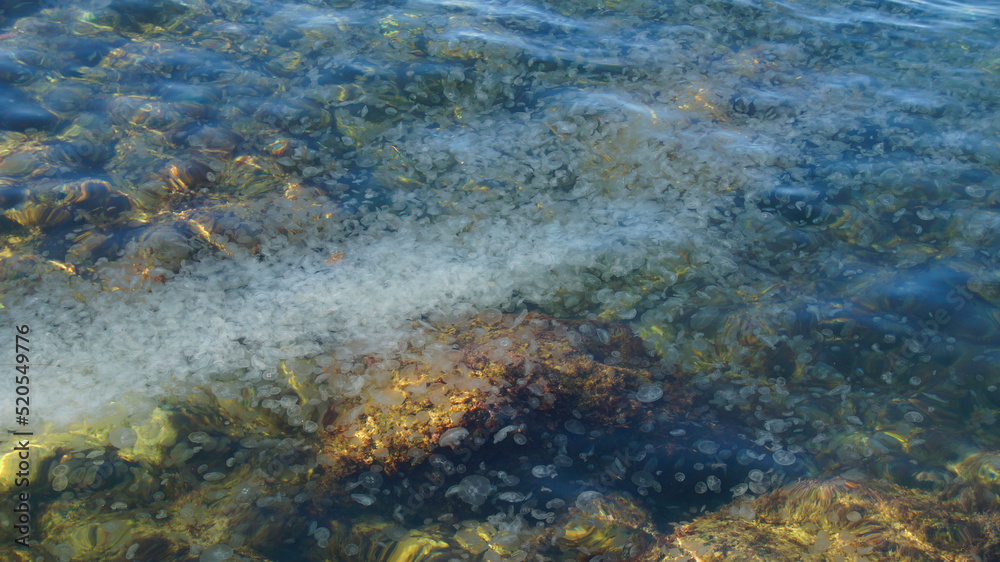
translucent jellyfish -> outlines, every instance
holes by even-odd
[[[482,322],[490,324],[498,322],[502,319],[502,313],[500,310],[493,308],[487,308],[480,311],[479,316]]]
[[[464,501],[474,507],[478,507],[484,503],[490,492],[491,484],[489,479],[480,475],[471,475],[464,478],[459,484],[448,489],[445,496],[457,495]]]
[[[608,331],[599,327],[595,332],[599,340],[602,344],[606,344],[610,343],[610,335]]]
[[[495,433],[493,442],[498,443],[502,441],[512,432],[518,429],[518,426],[512,424],[506,426]]]
[[[57,475],[52,481],[52,489],[57,492],[62,491],[66,489],[68,485],[68,477],[64,475]]]
[[[772,433],[781,433],[785,431],[788,427],[787,423],[783,420],[779,419],[772,419],[765,422],[765,429]]]
[[[636,398],[639,402],[648,403],[654,402],[663,396],[663,390],[661,386],[657,384],[643,384],[638,389],[636,393]]]
[[[469,431],[463,427],[459,427],[455,428],[452,428],[444,432],[439,439],[439,446],[457,447],[466,436],[468,436]]]
[[[721,480],[717,477],[711,474],[706,480],[707,485],[710,490],[717,493],[721,491]]]
[[[200,444],[208,442],[211,438],[207,433],[200,431],[196,431],[188,435],[188,438],[191,442]]]
[[[548,521],[554,520],[554,513],[550,512],[545,512],[539,509],[532,509],[531,512],[532,517],[539,520],[550,520]]]
[[[709,455],[714,454],[719,451],[719,445],[713,441],[709,440],[700,440],[695,443],[695,447],[701,452]]]
[[[784,466],[788,466],[793,464],[796,462],[796,458],[794,454],[786,450],[782,449],[774,452],[772,456],[776,464]]]
[[[504,483],[509,486],[515,486],[520,483],[520,479],[518,476],[511,474],[507,474],[502,477]]]
[[[631,477],[631,481],[636,485],[640,487],[652,487],[655,481],[653,475],[644,470],[633,473]]]
[[[351,498],[359,503],[364,506],[369,506],[375,503],[375,499],[373,496],[366,494],[351,494]]]
[[[109,442],[115,447],[119,449],[123,449],[131,447],[137,442],[137,434],[135,430],[129,427],[120,427],[111,431],[109,435]]]
[[[558,509],[565,506],[565,501],[559,498],[555,498],[545,503],[545,506],[548,509]]]
[[[526,496],[524,494],[517,492],[510,491],[499,494],[498,499],[508,502],[520,502],[525,500]]]
[[[558,467],[567,467],[572,466],[573,462],[571,458],[566,455],[559,454],[553,458],[553,464]]]
[[[575,502],[577,508],[584,511],[592,511],[596,506],[596,502],[603,498],[602,494],[596,491],[584,491],[579,494]]]
[[[574,419],[570,419],[564,423],[564,426],[568,432],[578,435],[583,435],[587,432],[584,426],[579,420]]]
[[[533,476],[537,478],[554,477],[557,475],[554,465],[536,465],[531,471]]]
[[[383,483],[383,478],[381,474],[369,471],[360,475],[358,482],[365,488],[369,490],[377,489]]]

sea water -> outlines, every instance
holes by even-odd
[[[1000,12],[990,2],[889,2],[379,2],[127,1],[16,5],[3,15],[3,152],[4,318],[31,328],[32,423],[54,434],[91,422],[115,425],[201,387],[260,384],[284,364],[334,355],[338,361],[398,356],[425,326],[443,326],[487,309],[624,323],[642,339],[652,361],[688,373],[704,407],[729,412],[752,403],[761,379],[799,380],[800,404],[821,411],[881,394],[885,403],[922,401],[960,411],[951,396],[982,413],[996,409],[998,373],[992,352],[1000,338],[997,307],[1000,48],[996,40]],[[771,415],[750,416],[744,431],[779,434]],[[0,405],[3,427],[18,430],[12,399]],[[780,468],[798,458],[779,447],[773,459]],[[950,428],[963,433],[972,422],[966,413]]]

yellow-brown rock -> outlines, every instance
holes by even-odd
[[[585,415],[598,427],[643,423],[650,412],[629,396],[642,384],[651,383],[646,352],[640,341],[622,326],[591,322],[581,335],[581,322],[561,322],[533,313],[506,316],[494,311],[476,318],[437,328],[424,334],[420,351],[413,347],[396,360],[368,360],[364,376],[375,383],[353,398],[339,402],[327,412],[322,424],[329,430],[321,454],[329,467],[327,483],[334,486],[345,474],[370,464],[381,464],[390,471],[403,464],[420,459],[440,444],[459,446],[450,439],[438,441],[448,430],[463,428],[473,436],[485,437],[499,428],[497,413],[503,410],[517,418],[533,412],[544,423],[561,424],[575,415]],[[683,390],[664,383],[664,393],[682,407],[688,403]],[[330,370],[331,377],[346,380],[359,375]]]
[[[971,500],[978,493],[968,486],[956,498],[901,487],[886,482],[863,479],[857,471],[850,471],[842,477],[794,482],[750,502],[740,502],[681,527],[645,560],[755,561],[768,562],[809,560],[826,561],[844,560],[875,561],[915,560],[966,561],[991,560],[1000,555],[1000,512],[995,501]]]

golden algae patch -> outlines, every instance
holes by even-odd
[[[731,508],[698,518],[680,527],[673,535],[660,539],[658,550],[666,555],[665,560],[688,560],[693,557],[702,560],[837,560],[852,559],[873,561],[906,560],[969,560],[988,559],[998,552],[1000,542],[996,539],[1000,521],[993,509],[980,512],[968,511],[958,502],[941,498],[937,494],[908,489],[884,482],[863,479],[856,472],[847,474],[850,479],[839,477],[823,480],[804,480],[790,484],[748,502],[736,501]]]
[[[564,323],[533,313],[506,315],[496,313],[433,328],[411,338],[412,346],[397,360],[363,362],[363,374],[345,373],[331,364],[320,375],[335,387],[364,379],[374,384],[354,397],[333,402],[321,422],[328,430],[322,454],[332,463],[331,482],[340,478],[343,470],[376,463],[393,470],[424,457],[437,446],[462,447],[464,439],[484,439],[489,432],[500,428],[496,416],[502,408],[520,407],[557,420],[570,411],[584,412],[594,428],[617,424],[641,424],[649,413],[626,394],[654,381],[640,365],[649,364],[642,344],[623,327],[601,323],[587,324],[589,337],[577,330],[581,323]],[[675,403],[666,409],[685,403],[684,393],[666,383],[656,383]]]

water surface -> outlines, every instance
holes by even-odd
[[[286,364],[313,365],[332,356],[346,378],[354,365],[420,352],[423,335],[497,308],[515,318],[522,310],[571,323],[623,324],[643,340],[646,370],[693,392],[692,416],[707,416],[726,456],[705,452],[694,435],[672,441],[683,415],[657,427],[600,428],[566,446],[634,459],[645,446],[679,448],[669,463],[716,465],[720,486],[701,474],[664,491],[597,468],[544,484],[570,506],[585,492],[634,497],[665,534],[683,517],[726,503],[751,469],[765,470],[774,486],[801,477],[824,477],[854,468],[920,488],[925,481],[969,480],[969,458],[983,464],[981,484],[994,491],[998,321],[997,301],[1000,50],[996,42],[1000,13],[990,2],[364,2],[135,1],[17,4],[6,11],[0,43],[0,188],[5,316],[33,333],[33,423],[52,436],[87,425],[104,430],[143,424],[155,407],[181,407],[197,388],[218,400],[260,392]],[[394,522],[410,529],[456,509],[463,518],[534,522],[531,504],[497,499],[502,491],[542,494],[529,466],[508,466],[486,447],[478,470],[495,488],[486,504],[449,498]],[[358,384],[368,398],[382,397],[378,376],[316,382],[322,369],[308,369],[296,384],[319,390],[335,411]],[[313,438],[326,406],[271,407],[289,436]],[[331,557],[299,528],[273,558]],[[296,512],[307,522],[350,517],[351,501]],[[549,450],[559,433],[529,426],[522,432]],[[390,520],[399,494],[379,497],[370,512]],[[498,485],[497,471],[523,472],[520,485]],[[6,402],[3,423],[14,430],[13,404]],[[251,413],[268,409],[247,398]],[[441,492],[462,480],[451,474]]]

